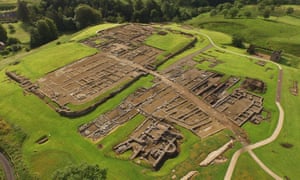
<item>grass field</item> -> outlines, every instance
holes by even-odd
[[[80,41],[88,38],[92,36],[96,35],[97,31],[99,31],[109,28],[115,27],[119,25],[120,24],[100,24],[100,25],[89,27],[86,28],[74,34],[72,38],[69,40],[74,41]]]
[[[164,31],[168,34],[162,35],[158,34],[154,34],[146,39],[145,44],[159,49],[164,50],[165,51],[155,58],[157,59],[156,63],[159,64],[160,64],[170,55],[175,54],[185,47],[194,40],[194,37],[176,33],[174,32],[170,32]]]
[[[168,31],[166,35],[163,35],[155,34],[147,38],[145,43],[150,46],[166,51],[173,53],[177,51],[186,45],[190,42],[191,42],[192,38],[187,36],[175,33],[169,32]]]
[[[53,45],[51,44],[44,46],[37,51],[33,52],[26,56],[22,57],[19,61],[20,63],[14,66],[11,66],[7,69],[11,70],[15,70],[25,76],[33,80],[35,80],[41,77],[47,73],[54,70],[58,68],[66,65],[76,60],[78,60],[84,57],[95,54],[97,52],[96,49],[91,48],[81,44],[75,43],[67,43],[59,45]]]
[[[272,170],[282,176],[285,176],[291,179],[296,179],[300,177],[299,166],[300,157],[299,153],[300,149],[300,145],[299,140],[300,136],[299,132],[300,124],[299,120],[300,114],[299,108],[300,104],[300,96],[293,96],[289,91],[293,80],[300,82],[300,73],[298,69],[284,67],[283,86],[281,102],[285,112],[285,119],[283,128],[280,134],[278,139],[274,142],[264,147],[260,148],[256,150],[257,156],[261,158],[264,163]],[[281,143],[288,143],[293,146],[290,148],[286,148],[281,145]]]
[[[160,66],[159,65],[158,70],[162,70],[166,68],[172,64],[186,56],[195,52],[209,45],[209,41],[201,35],[197,34],[197,30],[191,29],[184,29],[181,25],[173,24],[171,25],[167,25],[164,27],[169,28],[170,28],[174,30],[181,31],[192,34],[197,38],[197,42],[195,44],[192,48],[188,49],[182,53],[170,59]]]
[[[205,14],[188,21],[187,23],[195,26],[207,29],[223,32],[230,35],[238,34],[245,38],[246,43],[252,43],[264,47],[274,49],[280,49],[287,53],[293,54],[298,56],[300,55],[298,50],[300,47],[300,35],[299,37],[300,29],[300,19],[292,17],[281,17],[277,18],[273,17],[268,20],[258,18],[250,19],[243,19],[239,18],[233,19],[226,19],[222,16],[217,16],[211,17],[207,14]],[[296,65],[295,67],[299,67],[299,61]],[[291,64],[295,63],[290,62]]]
[[[238,160],[237,165],[238,168],[235,168],[235,170],[233,174],[232,179],[237,179],[235,180],[242,179],[253,180],[257,179],[262,180],[269,180],[273,178],[269,175],[257,165],[257,164],[248,153],[245,153],[241,155]],[[245,163],[246,162],[248,163]],[[254,172],[256,173],[253,173]]]

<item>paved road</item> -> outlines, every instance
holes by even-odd
[[[10,163],[2,153],[0,151],[0,163],[2,166],[5,174],[6,180],[15,180],[14,175],[14,171]]]
[[[206,37],[215,48],[220,49],[228,53],[234,54],[240,56],[267,62],[275,64],[278,67],[279,71],[277,86],[277,90],[275,102],[279,110],[279,117],[276,129],[270,137],[264,140],[263,140],[251,145],[247,145],[237,151],[236,151],[231,160],[230,165],[229,165],[225,176],[224,179],[227,180],[231,179],[232,175],[238,159],[241,154],[246,151],[248,151],[253,159],[258,163],[262,169],[275,179],[282,179],[282,178],[273,172],[265,165],[263,163],[254,153],[252,150],[256,148],[261,147],[274,141],[278,136],[283,126],[284,118],[284,111],[280,103],[281,93],[282,81],[283,71],[281,65],[272,61],[267,60],[262,58],[256,57],[251,56],[238,53],[225,49],[222,48],[216,45],[210,37],[204,33],[200,32],[198,33]]]

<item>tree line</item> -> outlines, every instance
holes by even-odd
[[[178,22],[186,20],[196,16],[202,13],[211,11],[213,8],[222,4],[246,4],[269,3],[273,4],[288,3],[300,4],[300,0],[218,0],[41,0],[39,4],[29,4],[22,0],[18,0],[18,18],[24,22],[32,25],[31,36],[31,47],[36,47],[57,38],[60,32],[64,32],[77,31],[90,25],[91,25],[103,22],[138,22],[143,23],[173,21]],[[231,13],[235,13],[236,9],[232,9]]]

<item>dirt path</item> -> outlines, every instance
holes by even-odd
[[[14,176],[14,172],[13,168],[10,164],[10,163],[2,153],[0,153],[0,163],[2,166],[5,174],[6,180],[15,180]]]
[[[278,108],[279,112],[279,117],[278,122],[276,128],[271,136],[268,138],[251,145],[246,145],[242,148],[237,151],[236,151],[231,160],[229,165],[225,176],[224,179],[227,180],[231,179],[232,175],[238,159],[240,155],[244,152],[248,151],[251,156],[258,164],[263,170],[275,179],[282,179],[282,178],[269,169],[266,165],[264,165],[262,161],[256,156],[252,150],[256,148],[258,148],[268,144],[274,141],[278,136],[283,126],[284,118],[284,111],[280,103],[281,94],[282,82],[283,71],[281,65],[271,61],[257,57],[250,56],[234,52],[217,46],[209,36],[201,32],[198,33],[206,37],[215,48],[222,50],[228,53],[234,54],[240,56],[263,61],[272,63],[274,64],[278,67],[279,71],[277,86],[277,90],[275,102]]]

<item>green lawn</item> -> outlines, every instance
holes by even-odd
[[[86,28],[74,34],[72,38],[69,40],[74,41],[80,41],[88,38],[92,36],[96,35],[97,31],[99,31],[109,28],[115,27],[121,25],[119,24],[100,24],[100,25],[89,27]]]
[[[289,91],[293,80],[300,82],[300,73],[298,69],[284,67],[282,96],[281,101],[283,108],[285,112],[285,116],[284,125],[278,139],[274,142],[270,144],[256,150],[255,151],[258,157],[272,170],[282,176],[286,176],[291,179],[297,179],[300,175],[299,169],[300,153],[300,144],[299,140],[300,136],[299,132],[300,124],[299,120],[300,114],[299,108],[300,104],[300,96],[293,96]],[[288,143],[294,146],[290,148],[285,148],[281,146],[281,143]]]
[[[209,45],[209,41],[205,38],[202,36],[198,34],[197,30],[191,29],[185,29],[181,27],[182,26],[175,24],[171,24],[173,25],[167,25],[164,27],[169,28],[170,28],[174,30],[181,31],[192,34],[197,38],[197,42],[195,44],[192,48],[188,49],[182,53],[170,59],[160,66],[159,65],[158,70],[162,70],[166,68],[174,63],[179,60],[190,54],[191,54]]]
[[[180,49],[186,45],[190,42],[191,42],[192,38],[181,34],[175,33],[170,32],[166,31],[167,33],[168,34],[164,35],[155,34],[151,36],[146,39],[145,44],[171,53],[177,52]]]
[[[97,50],[78,43],[66,43],[58,45],[49,44],[42,47],[26,56],[19,59],[20,63],[14,66],[11,66],[7,69],[11,70],[15,70],[25,76],[33,80],[35,80],[41,77],[47,73],[75,61],[87,56],[95,54]]]
[[[270,180],[273,178],[263,170],[252,158],[248,153],[243,153],[239,158],[235,169],[233,174],[232,179],[237,180],[241,179],[254,180],[258,179],[261,180]]]

